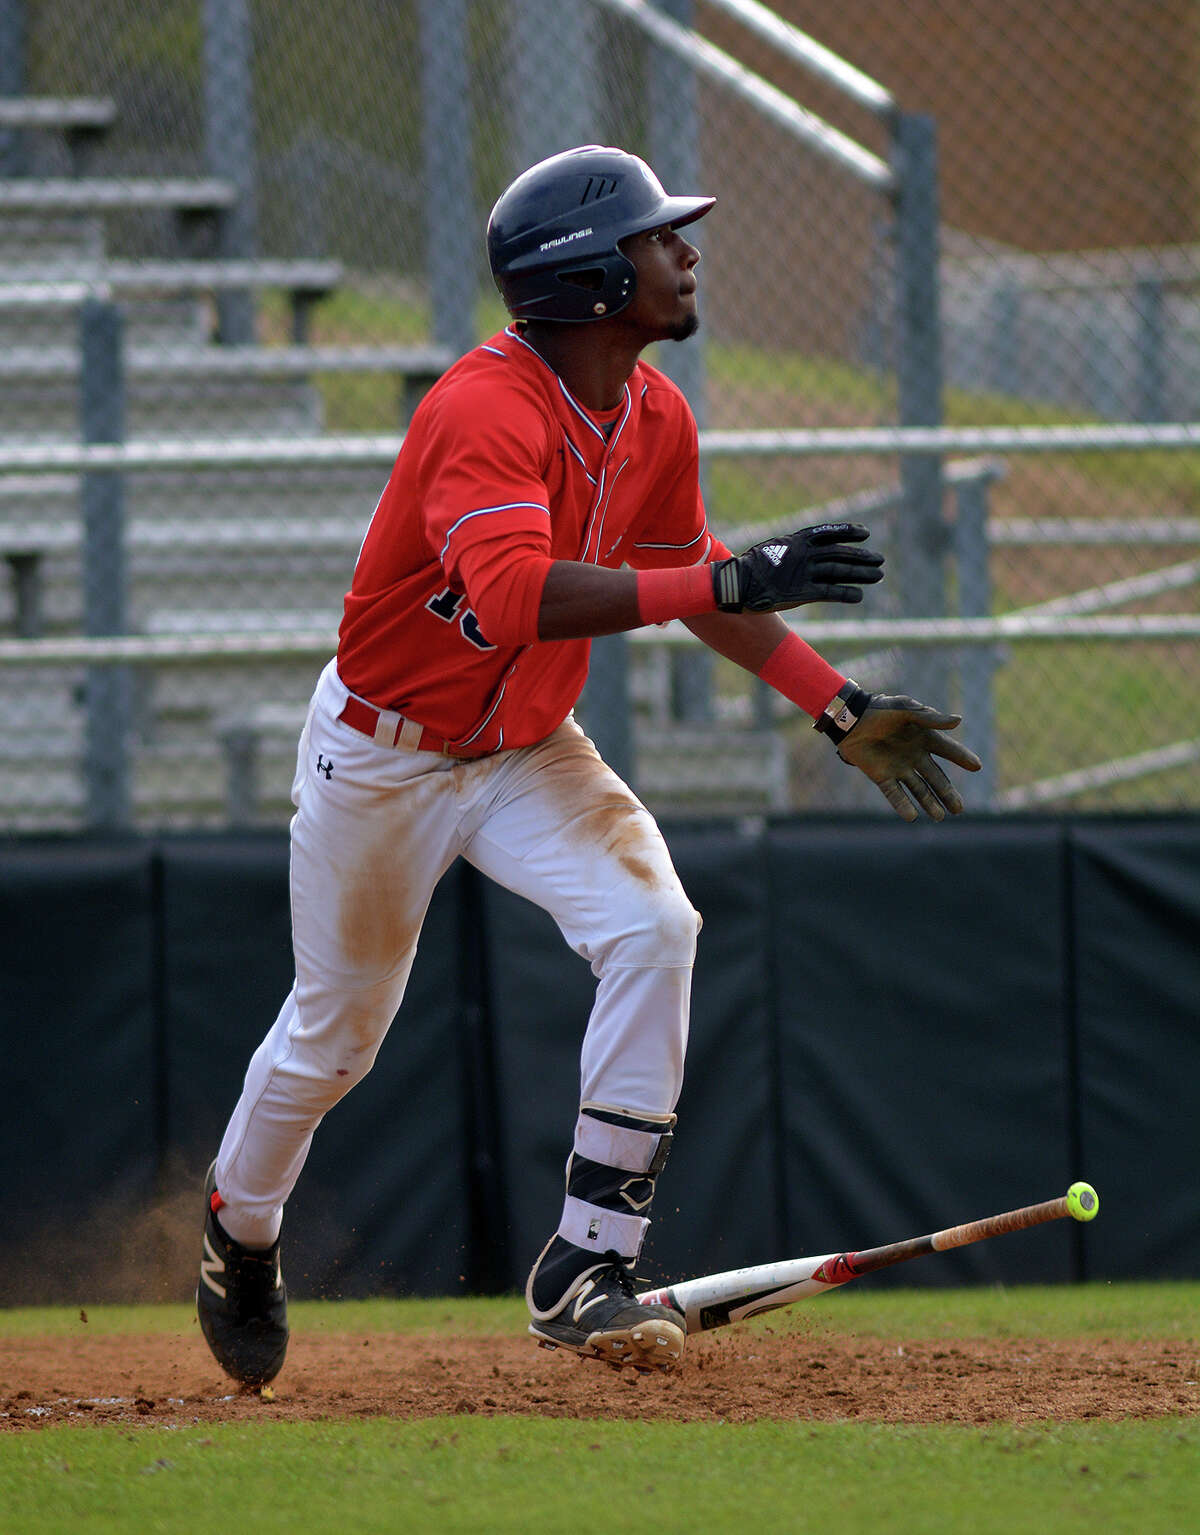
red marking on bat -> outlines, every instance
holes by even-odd
[[[817,1269],[812,1277],[819,1282],[831,1285],[843,1284],[857,1276],[857,1270],[854,1266],[855,1253],[842,1253],[828,1260]]]

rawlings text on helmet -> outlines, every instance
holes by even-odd
[[[539,247],[539,251],[545,251],[568,244],[573,241],[593,234],[592,225],[588,227],[543,243]]]

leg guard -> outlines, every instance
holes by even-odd
[[[567,1165],[566,1196],[558,1229],[544,1248],[529,1277],[526,1295],[534,1319],[551,1318],[566,1305],[595,1270],[619,1262],[632,1274],[646,1233],[656,1180],[666,1163],[672,1142],[675,1115],[647,1115],[589,1102],[582,1105],[576,1127],[573,1151]]]

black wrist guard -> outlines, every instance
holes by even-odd
[[[868,705],[872,695],[861,687],[852,679],[848,679],[814,722],[814,728],[830,737],[837,746],[858,722]]]
[[[728,612],[743,612],[740,558],[735,556],[721,561],[712,562],[710,566],[712,577],[715,603],[718,610]]]

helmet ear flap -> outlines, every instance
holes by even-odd
[[[623,253],[614,252],[598,260],[594,259],[584,265],[549,270],[546,274],[549,283],[560,285],[569,292],[561,296],[555,317],[582,320],[605,318],[620,312],[631,300],[636,287],[636,269]],[[577,311],[568,314],[567,306]]]

